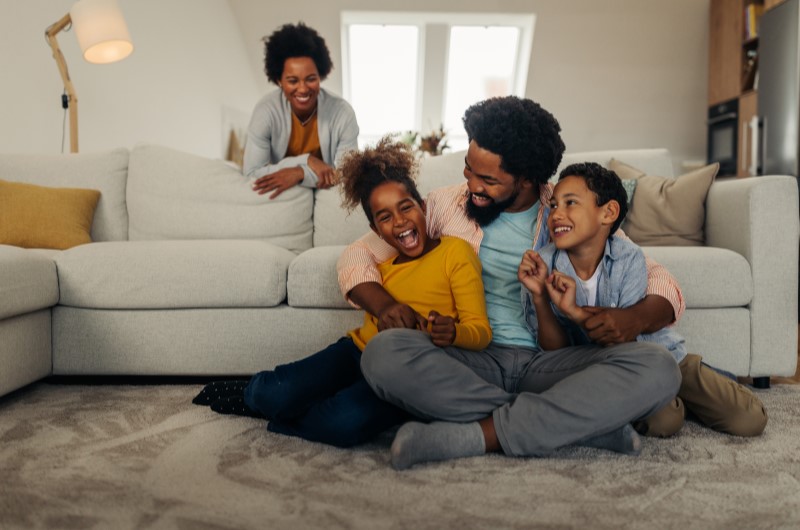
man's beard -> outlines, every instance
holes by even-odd
[[[506,200],[499,202],[491,202],[488,206],[480,207],[475,205],[471,199],[471,193],[466,204],[466,212],[468,217],[476,222],[481,226],[486,226],[490,224],[499,217],[501,213],[514,203],[520,193],[516,189],[513,194]],[[483,197],[489,197],[485,195],[479,195]]]

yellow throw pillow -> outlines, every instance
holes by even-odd
[[[612,159],[608,167],[617,173],[621,179],[637,179],[630,210],[622,226],[625,234],[638,244],[644,246],[700,246],[704,244],[705,200],[709,189],[719,169],[719,163],[711,164],[674,178],[649,175],[620,161]]]
[[[65,249],[91,242],[90,233],[95,210],[100,197],[100,192],[96,190],[68,188],[52,188],[23,183],[0,180],[0,244],[29,248]]]

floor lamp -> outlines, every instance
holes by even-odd
[[[112,63],[125,58],[134,50],[125,21],[116,0],[80,0],[72,6],[69,13],[46,29],[45,34],[48,42],[52,49],[64,86],[64,104],[69,110],[70,134],[70,152],[78,153],[78,117],[77,96],[69,75],[66,62],[56,39],[57,34],[69,26],[73,27],[85,60],[91,63],[100,64]]]

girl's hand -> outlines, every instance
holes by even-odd
[[[436,346],[443,347],[451,345],[455,341],[456,333],[455,321],[452,317],[440,315],[437,311],[431,311],[428,317],[428,321],[430,325],[430,333],[432,341]]]
[[[547,278],[547,268],[543,260],[539,254],[532,250],[528,250],[523,255],[522,260],[518,269],[518,279],[532,294],[536,298],[547,296],[547,290],[545,286]]]

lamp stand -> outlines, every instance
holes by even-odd
[[[70,127],[70,152],[74,153],[78,153],[78,102],[74,87],[71,81],[65,60],[56,39],[56,35],[67,26],[71,24],[71,18],[69,13],[58,21],[46,29],[45,34],[49,44],[53,51],[53,57],[57,64],[64,86],[67,97]]]

